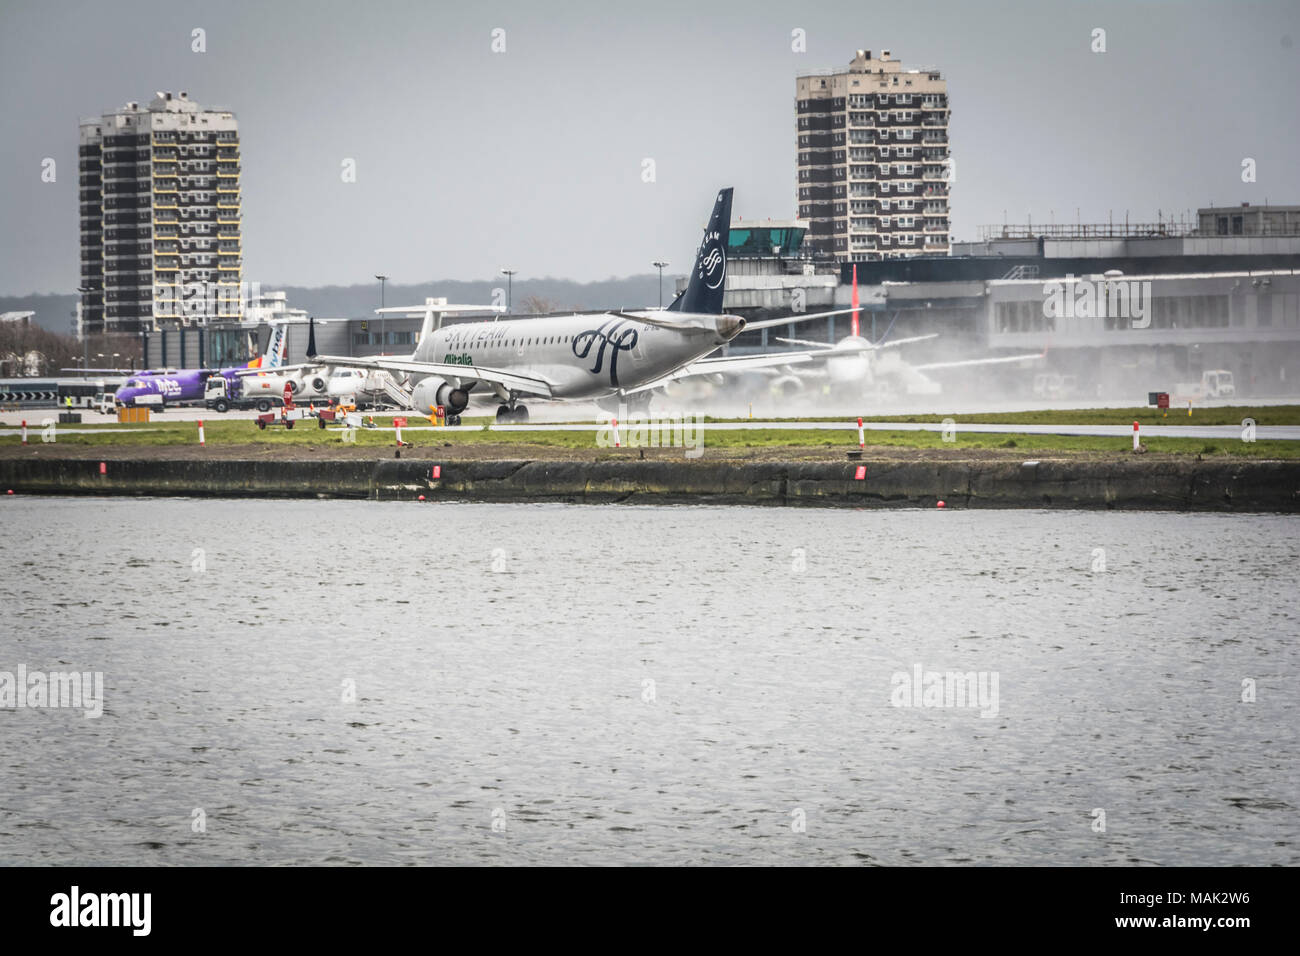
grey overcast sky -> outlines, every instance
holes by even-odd
[[[1110,211],[1144,220],[1210,203],[1299,203],[1300,4],[1293,2],[862,2],[521,2],[112,2],[0,2],[0,293],[71,292],[78,282],[77,121],[166,90],[186,90],[199,104],[236,110],[242,141],[245,278],[273,286],[350,284],[384,271],[397,282],[489,278],[507,264],[525,277],[549,275],[583,280],[647,272],[660,255],[685,269],[717,186],[736,186],[735,213],[746,218],[791,218],[795,192],[794,76],[847,64],[856,48],[887,49],[907,67],[937,66],[949,81],[954,161],[953,232],[974,239],[978,225],[1003,221],[1104,221]],[[1257,183],[1241,182],[1241,161],[1257,160]],[[40,181],[45,156],[57,161],[57,182]],[[207,52],[191,52],[191,30],[205,29]],[[341,182],[343,159],[356,160],[357,182]],[[1089,49],[1096,27],[1106,30],[1106,53]],[[656,161],[657,182],[641,181],[644,158]],[[790,49],[794,29],[806,30],[807,52]],[[505,53],[491,51],[493,29],[505,30]]]

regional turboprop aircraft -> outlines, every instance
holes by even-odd
[[[124,405],[146,404],[155,407],[164,407],[168,404],[204,401],[207,380],[215,374],[231,378],[240,375],[257,375],[267,380],[256,384],[266,386],[255,391],[266,391],[268,406],[273,398],[279,398],[283,389],[283,376],[277,374],[284,361],[287,342],[287,330],[283,324],[272,326],[267,352],[243,366],[220,369],[158,369],[133,372],[123,386],[116,391],[114,398],[117,403]],[[250,383],[245,381],[245,392],[251,392]]]
[[[722,312],[733,189],[720,189],[699,247],[686,291],[667,309],[570,313],[443,326],[434,306],[424,307],[425,320],[415,352],[409,359],[315,355],[314,325],[309,332],[308,359],[321,365],[385,370],[403,387],[411,387],[413,409],[428,415],[441,406],[449,418],[458,415],[468,406],[471,391],[481,388],[498,398],[497,421],[526,421],[529,413],[520,400],[531,396],[551,400],[594,400],[602,406],[649,405],[648,390],[732,340],[747,326],[743,318]],[[840,311],[799,316],[800,320],[850,311]],[[753,356],[749,365],[760,365],[766,356]],[[422,307],[385,310],[392,312],[420,311]],[[789,320],[765,320],[764,327]]]

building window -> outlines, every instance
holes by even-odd
[[[1271,327],[1273,324],[1273,296],[1270,294],[1257,296],[1257,323],[1258,327]],[[1203,304],[1204,300],[1197,300]]]

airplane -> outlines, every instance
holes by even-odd
[[[231,379],[239,375],[259,377],[252,382],[244,381],[244,392],[265,392],[265,411],[283,394],[284,377],[281,373],[287,346],[287,329],[282,323],[272,327],[267,351],[244,366],[219,369],[155,369],[129,373],[128,380],[114,393],[115,402],[124,405],[148,405],[162,410],[168,404],[204,401],[207,380],[216,374]]]
[[[897,354],[885,352],[905,345],[939,338],[938,332],[886,341],[893,324],[878,341],[872,342],[861,335],[859,317],[860,308],[856,264],[852,272],[852,308],[846,311],[852,314],[850,334],[831,345],[797,338],[777,337],[776,341],[786,344],[812,347],[806,350],[765,353],[762,365],[753,361],[757,356],[738,356],[734,358],[706,359],[679,370],[664,383],[666,387],[701,377],[716,385],[725,384],[727,376],[756,369],[773,378],[771,389],[786,400],[820,382],[838,391],[860,393],[873,385],[887,391],[899,382],[911,393],[937,394],[940,386],[922,373],[927,371],[1022,362],[1045,358],[1045,352],[916,364],[905,363]],[[748,325],[750,329],[800,323],[820,316],[799,314],[786,319],[766,320]]]
[[[668,308],[567,313],[443,326],[436,306],[426,306],[423,327],[414,353],[408,358],[332,356],[316,354],[314,320],[309,321],[308,361],[324,366],[388,371],[402,389],[410,388],[412,408],[421,414],[434,414],[440,406],[450,422],[465,410],[476,388],[496,398],[498,423],[528,421],[526,398],[560,401],[593,401],[602,408],[649,407],[650,391],[679,369],[695,363],[735,338],[747,326],[745,318],[722,313],[733,188],[720,189],[698,248],[686,290]],[[802,320],[851,311],[846,309],[798,317]],[[757,327],[789,323],[789,318],[760,322]],[[759,365],[766,357],[753,356],[750,363]],[[387,309],[408,313],[421,307]]]

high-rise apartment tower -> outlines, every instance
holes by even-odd
[[[240,157],[237,121],[233,112],[202,109],[184,93],[160,92],[145,108],[135,103],[80,124],[81,334],[120,333],[205,323],[214,318],[237,319],[240,315],[242,268]]]
[[[948,136],[949,115],[947,83],[936,69],[906,70],[883,49],[877,59],[869,50],[859,50],[847,69],[798,76],[796,80],[797,172],[797,217],[811,222],[809,241],[815,250],[845,261],[949,253],[949,193],[953,178]]]

